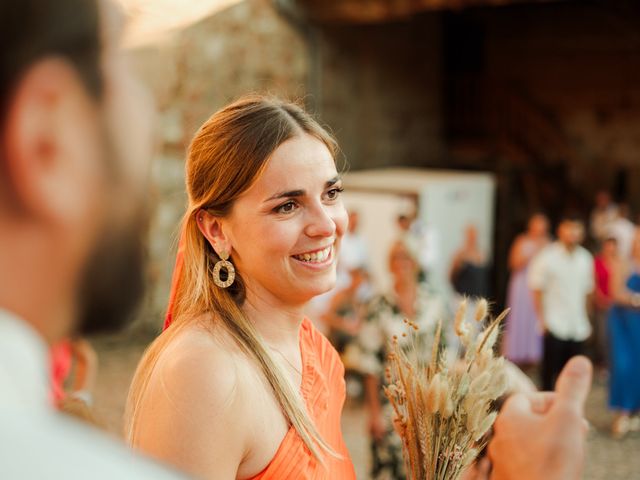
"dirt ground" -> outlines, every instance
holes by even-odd
[[[621,480],[640,479],[640,433],[631,434],[623,440],[613,440],[608,433],[612,417],[606,406],[607,391],[605,378],[601,376],[595,381],[587,406],[587,417],[592,426],[589,436],[585,470],[583,478],[587,480]],[[117,337],[101,337],[92,340],[100,358],[100,365],[95,395],[95,408],[97,416],[103,423],[106,429],[116,435],[121,436],[122,428],[122,417],[127,390],[136,365],[146,345],[146,341]],[[355,403],[348,403],[344,410],[343,427],[345,438],[353,458],[359,479],[369,479],[367,474],[369,458],[368,441],[366,430],[366,413],[360,405]]]

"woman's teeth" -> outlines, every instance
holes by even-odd
[[[302,255],[294,255],[294,259],[295,258],[301,261],[308,262],[321,263],[327,260],[331,252],[332,247],[330,246],[322,250],[317,252],[301,254]]]

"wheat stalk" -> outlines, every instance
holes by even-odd
[[[507,314],[507,310],[488,322],[488,326],[473,338],[472,329],[466,321],[467,299],[461,302],[454,320],[455,331],[466,351],[464,358],[453,365],[448,365],[440,341],[442,333],[442,321],[438,322],[428,365],[423,363],[416,340],[417,325],[405,319],[409,332],[411,347],[408,351],[400,346],[397,337],[393,336],[386,371],[388,386],[383,389],[393,406],[396,431],[401,437],[405,462],[409,480],[457,480],[485,446],[487,433],[495,421],[496,413],[491,408],[492,403],[506,391],[507,383],[503,357],[494,357],[493,348],[498,336],[500,324]],[[481,298],[477,303],[474,319],[481,324],[489,315],[488,302]]]

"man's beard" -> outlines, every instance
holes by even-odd
[[[89,259],[81,280],[79,291],[79,311],[76,332],[83,335],[88,334],[113,332],[118,331],[133,320],[133,315],[144,293],[146,256],[145,239],[147,221],[145,215],[141,216],[125,228],[115,229],[106,228]]]
[[[123,328],[133,320],[136,309],[145,292],[145,270],[147,255],[146,247],[149,221],[148,208],[145,199],[125,182],[127,177],[123,167],[127,162],[137,160],[129,156],[125,139],[121,138],[122,132],[114,128],[115,122],[109,120],[109,115],[105,113],[102,123],[105,157],[104,167],[107,184],[105,195],[106,214],[96,242],[86,261],[84,269],[81,273],[77,301],[78,307],[74,332],[80,335],[115,332]],[[127,203],[115,208],[109,199]],[[132,209],[125,214],[127,208]]]

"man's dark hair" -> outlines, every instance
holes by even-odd
[[[71,63],[76,69],[89,91],[98,98],[102,90],[100,20],[97,0],[0,0],[0,124],[4,123],[4,119],[9,100],[20,78],[32,64],[48,56],[59,56]]]
[[[569,211],[562,214],[559,219],[558,224],[559,225],[566,222],[580,223],[584,224],[584,218],[579,214],[581,213],[572,211]]]

